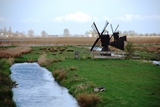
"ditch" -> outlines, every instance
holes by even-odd
[[[54,79],[50,71],[36,63],[15,63],[17,64],[13,64],[10,68],[11,72],[11,79],[14,81],[16,81],[17,87],[16,85],[13,89],[12,87],[13,95],[13,99],[16,104],[17,107],[68,107],[79,107],[77,102],[75,98],[69,94],[67,89],[59,85]]]

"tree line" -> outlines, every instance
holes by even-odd
[[[84,35],[80,34],[82,35],[75,34],[77,35],[71,35],[69,29],[65,28],[63,31],[63,34],[61,35],[50,35],[44,30],[41,31],[39,35],[36,35],[33,29],[29,29],[26,34],[23,30],[23,32],[18,32],[20,31],[13,32],[11,27],[11,25],[7,31],[7,28],[5,27],[2,29],[0,29],[0,37],[16,37],[14,38],[23,37],[38,37],[36,36],[41,37],[48,37],[59,36],[68,37],[72,36],[87,37],[98,37],[97,33],[93,30],[87,31],[86,31]],[[148,34],[150,33],[140,34],[142,33],[137,33],[133,30],[129,30],[131,31],[119,31],[120,35],[133,36],[160,36],[160,34],[152,33]],[[106,29],[104,33],[107,33],[105,34],[109,33]]]

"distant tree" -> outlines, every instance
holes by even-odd
[[[28,29],[28,35],[29,37],[33,37],[34,36],[34,32],[31,28],[29,31]]]
[[[19,31],[17,31],[14,33],[14,37],[19,37]]]
[[[86,31],[85,34],[87,37],[89,35],[89,31]]]
[[[62,34],[66,37],[70,36],[70,33],[68,29],[66,29],[68,28],[64,29],[64,34]]]
[[[141,32],[139,35],[140,36],[144,36]]]
[[[145,36],[149,36],[148,32],[147,34],[146,32]]]
[[[125,31],[124,30],[123,35],[127,35],[126,36],[129,34],[127,33],[129,32]]]
[[[47,37],[47,34],[45,30],[42,30],[41,33],[42,38],[43,37]]]
[[[7,34],[7,30],[5,26],[3,32],[4,36],[8,35]]]
[[[136,33],[132,30],[128,31],[128,33],[130,36],[134,36],[135,34]]]
[[[96,32],[94,30],[90,30],[90,35],[91,33],[92,37],[97,37],[98,36]]]
[[[157,34],[155,33],[151,34],[154,36],[157,36]]]
[[[9,27],[8,36],[11,37],[12,37],[12,30],[11,26]]]

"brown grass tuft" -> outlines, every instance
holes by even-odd
[[[57,70],[53,72],[53,75],[58,82],[61,82],[62,80],[67,78],[67,72],[63,69],[61,70]]]
[[[72,66],[68,69],[71,71],[77,70],[78,69],[74,66]]]
[[[0,50],[0,57],[3,58],[10,58],[11,56],[11,58],[15,57],[19,57],[22,55],[20,54],[25,54],[31,52],[32,49],[29,47],[22,46],[14,48],[3,49],[5,50]]]
[[[78,103],[80,106],[81,107],[95,107],[99,104],[97,103],[100,103],[101,99],[101,97],[96,94],[90,93],[81,93],[83,94],[79,94],[77,98],[78,102]]]
[[[7,61],[11,66],[14,62],[14,58],[8,58]]]

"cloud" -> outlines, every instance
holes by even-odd
[[[120,16],[113,18],[116,20],[124,21],[128,22],[134,20],[141,19],[142,17],[138,15],[128,14],[123,15],[125,16]]]
[[[127,22],[136,20],[140,21],[149,20],[159,20],[160,22],[160,15],[145,15],[141,16],[143,15],[129,14],[125,14],[124,16],[120,16],[112,18],[115,20],[118,20]]]
[[[64,16],[59,16],[54,18],[53,20],[59,22],[68,21],[81,22],[87,22],[91,20],[91,17],[87,14],[83,12],[79,11],[78,11],[75,13],[68,14]]]

